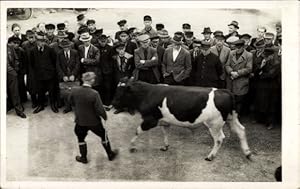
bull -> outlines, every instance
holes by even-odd
[[[114,108],[129,108],[138,111],[141,115],[143,120],[141,124],[136,130],[136,135],[132,138],[131,143],[130,151],[135,153],[136,149],[135,142],[140,134],[148,130],[157,126],[160,126],[162,130],[164,138],[164,146],[159,150],[167,151],[169,147],[168,138],[168,128],[172,125],[190,128],[195,128],[203,124],[208,128],[214,142],[213,148],[204,160],[211,161],[215,158],[218,151],[221,146],[225,136],[223,132],[223,126],[227,123],[233,132],[237,134],[240,142],[241,148],[246,157],[251,160],[251,152],[248,145],[244,126],[239,121],[235,106],[234,97],[231,92],[225,89],[206,88],[198,87],[172,86],[161,84],[150,84],[125,78],[119,82],[112,104]]]

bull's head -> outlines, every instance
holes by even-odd
[[[117,86],[116,92],[112,102],[113,107],[117,109],[127,108],[131,106],[132,106],[133,101],[134,97],[133,97],[131,92],[130,89],[130,85],[133,81],[133,79],[132,78],[128,79],[128,77],[126,77],[121,79]]]

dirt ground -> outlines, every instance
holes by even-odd
[[[223,128],[226,137],[216,159],[210,163],[204,160],[212,148],[213,142],[206,127],[202,127],[192,131],[188,129],[174,127],[170,129],[170,135],[169,139],[171,147],[168,152],[163,152],[158,149],[163,143],[162,133],[159,128],[155,128],[143,134],[137,142],[138,152],[133,154],[128,151],[130,140],[135,135],[135,130],[141,121],[138,115],[132,117],[127,113],[114,115],[111,110],[108,114],[109,119],[106,125],[112,146],[120,150],[120,157],[112,162],[108,161],[98,138],[90,133],[87,139],[89,164],[83,165],[76,162],[74,158],[78,153],[77,142],[73,131],[74,125],[72,112],[64,116],[61,109],[59,114],[54,114],[48,106],[45,111],[33,116],[30,103],[27,103],[25,113],[29,117],[25,120],[19,119],[12,110],[7,115],[7,155],[6,159],[7,177],[9,181],[37,180],[86,181],[135,181],[245,181],[270,182],[275,181],[273,174],[275,170],[281,163],[281,129],[279,128],[269,131],[262,125],[253,123],[251,117],[244,118],[242,122],[246,128],[250,148],[256,153],[254,162],[249,162],[242,154],[237,137],[229,131],[228,127]],[[254,13],[237,10],[192,10],[180,11],[172,9],[165,11],[150,9],[137,11],[129,9],[120,10],[110,9],[101,9],[87,11],[87,17],[96,19],[97,25],[104,28],[104,33],[113,36],[118,29],[117,21],[123,18],[127,19],[129,26],[135,26],[142,27],[142,17],[146,14],[152,15],[154,24],[158,22],[163,22],[171,34],[180,29],[183,22],[190,22],[197,36],[200,36],[204,26],[210,26],[213,31],[219,29],[227,33],[227,24],[233,20],[238,20],[241,26],[240,33],[246,33],[255,34],[256,26],[261,25],[266,25],[269,31],[274,31],[274,24],[281,16],[274,11]],[[75,30],[76,14],[71,10],[49,14],[47,10],[43,11],[37,10],[32,19],[21,21],[9,17],[7,28],[7,35],[10,35],[10,28],[13,22],[18,22],[21,26],[23,32],[42,21],[57,23],[68,19],[71,24],[71,29]],[[216,17],[219,19],[207,19]]]

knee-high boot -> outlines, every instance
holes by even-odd
[[[110,144],[109,140],[107,138],[106,141],[102,141],[102,144],[107,154],[109,161],[113,161],[116,157],[118,154],[118,150],[112,150]]]
[[[80,143],[79,145],[79,149],[81,156],[76,156],[76,161],[80,162],[85,164],[88,163],[87,158],[87,145],[84,141],[84,143]]]

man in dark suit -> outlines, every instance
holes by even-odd
[[[45,94],[48,90],[50,100],[51,108],[54,113],[58,113],[58,109],[56,103],[57,97],[55,91],[55,83],[57,75],[56,70],[56,55],[53,49],[46,45],[46,39],[47,41],[45,34],[42,32],[38,32],[36,36],[37,41],[37,45],[31,52],[30,58],[34,73],[35,72],[36,77],[38,90],[38,106],[34,111],[33,113],[37,113],[43,110],[44,110]]]
[[[18,69],[19,64],[18,62],[18,58],[14,49],[13,45],[9,44],[7,44],[7,94],[9,102],[11,102],[11,104],[14,108],[16,112],[17,115],[22,118],[26,118],[26,115],[23,113],[24,109],[21,103],[20,96],[19,97],[18,82],[17,74],[19,67]]]
[[[163,61],[163,57],[165,52],[165,48],[163,48],[163,47],[159,45],[160,38],[157,34],[155,37],[154,35],[151,39],[150,37],[151,41],[151,46],[156,49],[158,56],[158,68],[160,75],[160,82],[162,79],[162,75],[161,77],[162,71],[162,66],[161,66]]]
[[[172,40],[173,45],[170,47],[166,49],[163,60],[162,69],[164,80],[165,83],[171,85],[183,85],[185,84],[185,80],[190,76],[190,73],[192,69],[190,52],[182,47],[182,38],[177,36],[174,36]]]
[[[79,40],[83,42],[83,45],[80,45],[78,50],[79,54],[80,62],[81,64],[80,73],[89,72],[94,72],[96,75],[96,80],[93,86],[93,88],[99,92],[100,95],[100,85],[102,81],[102,76],[100,68],[100,53],[99,49],[92,44],[91,43],[92,36],[87,32],[83,32],[80,36]]]
[[[141,46],[137,49],[136,49],[134,53],[135,67],[136,67],[134,71],[133,77],[137,80],[138,80],[154,84],[158,83],[160,78],[160,74],[158,70],[158,57],[156,49],[153,48],[149,46],[150,44],[150,40],[149,35],[145,34],[141,34],[137,39]]]
[[[58,53],[57,55],[57,59],[56,64],[58,73],[59,81],[62,82],[73,82],[79,78],[79,70],[80,64],[78,52],[74,49],[71,49],[72,44],[68,39],[64,39],[60,44],[60,45],[63,50]],[[64,109],[63,113],[67,113],[71,111],[71,107],[68,102],[66,97],[64,97],[65,107],[66,105],[65,111]],[[65,95],[67,94],[63,94],[61,95]]]
[[[124,20],[120,20],[120,21],[116,23],[119,25],[120,31],[116,32],[115,35],[115,39],[119,41],[120,41],[120,40],[119,36],[121,31],[125,31],[128,30],[127,24],[127,20],[123,19]]]
[[[107,120],[107,115],[103,107],[101,99],[97,91],[93,90],[92,87],[93,83],[95,82],[96,76],[93,72],[87,72],[82,75],[83,84],[82,87],[76,88],[73,89],[70,95],[70,101],[75,108],[75,123],[76,123],[74,131],[78,139],[79,149],[81,156],[76,156],[76,161],[80,162],[85,164],[88,163],[87,156],[87,145],[85,139],[89,131],[91,131],[98,136],[101,137],[102,144],[107,154],[109,160],[111,161],[115,159],[118,153],[117,150],[112,151],[110,144],[107,134],[101,120],[101,116],[105,120]]]

